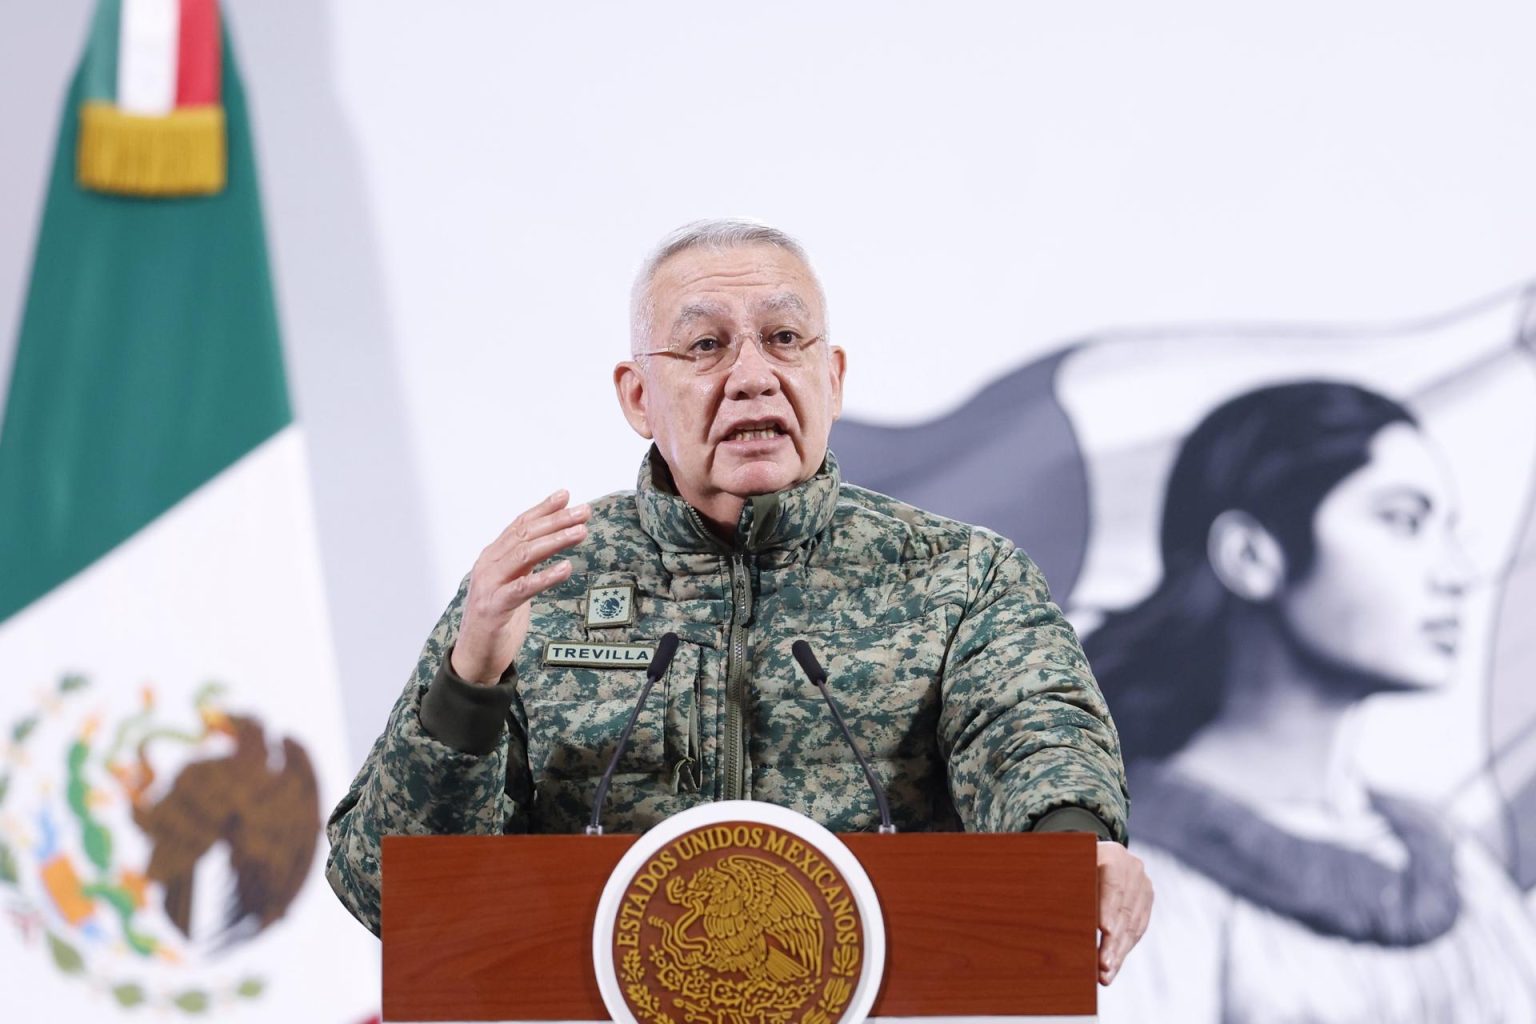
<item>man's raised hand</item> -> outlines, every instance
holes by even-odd
[[[585,504],[567,507],[570,493],[562,488],[516,518],[479,556],[471,571],[459,634],[450,659],[453,672],[466,681],[482,685],[494,685],[511,665],[526,636],[530,619],[529,601],[537,595],[570,577],[571,563],[564,559],[533,572],[542,561],[585,540],[591,508]]]

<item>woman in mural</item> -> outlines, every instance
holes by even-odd
[[[1108,617],[1085,644],[1119,726],[1131,773],[1132,837],[1158,888],[1156,923],[1115,983],[1100,994],[1106,1022],[1536,1021],[1536,931],[1514,886],[1488,853],[1428,807],[1367,789],[1341,754],[1352,709],[1372,694],[1434,689],[1451,680],[1458,644],[1467,570],[1455,539],[1451,481],[1407,408],[1379,395],[1345,383],[1303,382],[1253,390],[1216,408],[1184,441],[1167,486],[1161,532],[1163,580],[1145,601]]]

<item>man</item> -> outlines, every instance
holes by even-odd
[[[1127,803],[1117,737],[1076,638],[1029,559],[1001,537],[841,483],[827,439],[840,408],[846,354],[826,341],[825,296],[800,246],[782,232],[750,222],[720,221],[691,224],[665,240],[641,270],[632,297],[632,357],[613,372],[618,398],[630,425],[653,444],[635,490],[573,507],[561,490],[518,517],[482,554],[432,635],[383,735],[329,824],[328,878],[354,915],[377,931],[381,834],[579,831],[590,813],[594,788],[634,699],[645,662],[626,653],[673,630],[683,645],[622,758],[604,815],[612,831],[642,831],[671,814],[710,799],[752,798],[791,806],[837,831],[871,827],[874,803],[858,766],[793,665],[790,644],[807,638],[823,658],[886,788],[901,829],[1090,830],[1100,834],[1100,980],[1107,984],[1146,926],[1152,896],[1141,863],[1123,849]]]

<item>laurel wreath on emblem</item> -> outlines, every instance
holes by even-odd
[[[224,761],[235,761],[250,743],[252,718],[226,715],[217,706],[222,686],[205,683],[193,700],[204,729],[200,735],[156,719],[152,691],[146,688],[140,712],[117,724],[106,750],[96,749],[102,722],[90,716],[68,747],[64,765],[64,807],[46,804],[37,815],[35,839],[29,843],[19,818],[5,810],[24,766],[33,759],[27,745],[44,722],[62,717],[65,703],[89,688],[88,678],[68,673],[31,710],[12,723],[0,751],[0,891],[8,914],[27,944],[42,942],[59,971],[108,994],[123,1009],[152,1008],[201,1015],[226,1002],[255,1000],[266,988],[263,978],[250,976],[217,987],[181,986],[156,992],[144,980],[108,974],[92,951],[108,943],[128,956],[174,963],[183,961],[191,911],[190,864],[183,875],[171,874],[163,857],[141,868],[123,863],[109,827],[96,816],[104,772],[132,805],[133,820],[153,843],[157,825],[178,811],[176,798],[188,778],[205,777],[218,758],[191,762],[153,805],[147,795],[154,771],[144,752],[150,743],[180,743],[195,747],[215,730],[236,735],[236,752]],[[269,906],[259,925],[249,928],[250,909],[236,895],[233,905],[243,917],[230,923],[226,943],[252,935],[282,913],[296,888],[272,914]],[[289,739],[284,749],[290,788],[313,788],[313,772],[301,750]],[[35,898],[24,885],[19,850],[32,852],[43,895]],[[158,883],[165,892],[165,920],[147,922],[148,885]],[[306,872],[312,849],[291,866]],[[260,757],[265,763],[266,745],[256,725]],[[261,778],[246,765],[234,766],[246,775]]]
[[[791,881],[783,869],[752,856],[732,855],[685,878],[672,877],[664,890],[669,903],[688,910],[676,923],[654,915],[647,920],[662,933],[659,941],[648,949],[657,987],[668,993],[688,1024],[830,1024],[838,1019],[850,1000],[861,957],[858,946],[843,944],[833,948],[829,976],[822,984],[820,920],[808,896]],[[638,949],[631,949],[620,959],[619,972],[632,1008],[649,1024],[676,1024],[647,982],[649,973]],[[708,940],[689,934],[689,926],[702,920]],[[801,1013],[819,987],[814,1004]]]
[[[599,617],[603,619],[609,619],[617,617],[623,608],[623,599],[615,594],[609,594],[598,602],[597,609]]]
[[[722,1013],[717,1003],[740,1008],[744,1003],[751,1018],[782,1024],[790,1020],[814,987],[814,983],[771,991],[754,991],[768,986],[749,982],[745,990],[696,971],[682,972],[669,962],[665,950],[653,949],[650,956],[660,969],[659,983],[677,996],[678,1004],[688,1010],[686,1020],[692,1024],[715,1021]],[[653,1024],[677,1024],[665,1011],[662,1002],[646,985],[647,973],[638,951],[629,949],[622,960],[621,970],[626,992],[639,1016]],[[815,1005],[801,1016],[799,1024],[828,1024],[839,1017],[852,994],[852,986],[841,977],[832,977],[827,983]],[[834,950],[834,972],[851,976],[857,971],[858,950],[850,945]]]
[[[852,994],[852,984],[844,978],[853,978],[857,973],[859,961],[859,949],[851,945],[835,947],[833,954],[833,974],[842,976],[829,979],[815,1006],[801,1018],[801,1024],[825,1024],[839,1017]]]
[[[675,1024],[671,1016],[665,1013],[660,998],[651,993],[645,984],[646,978],[646,970],[637,950],[629,950],[623,959],[621,971],[626,985],[626,992],[639,1015],[652,1024]]]

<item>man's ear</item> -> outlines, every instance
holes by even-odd
[[[1253,602],[1265,602],[1277,596],[1284,584],[1286,573],[1284,552],[1271,532],[1248,513],[1236,510],[1226,510],[1216,517],[1208,533],[1207,554],[1211,567],[1222,584],[1237,597]]]
[[[846,355],[842,347],[829,345],[829,372],[831,379],[831,391],[833,407],[832,412],[833,420],[839,419],[842,410],[843,398],[843,383],[846,370]]]
[[[647,399],[647,387],[643,372],[635,361],[625,361],[616,365],[613,375],[615,390],[624,416],[636,433],[648,440],[654,438],[648,422]]]

